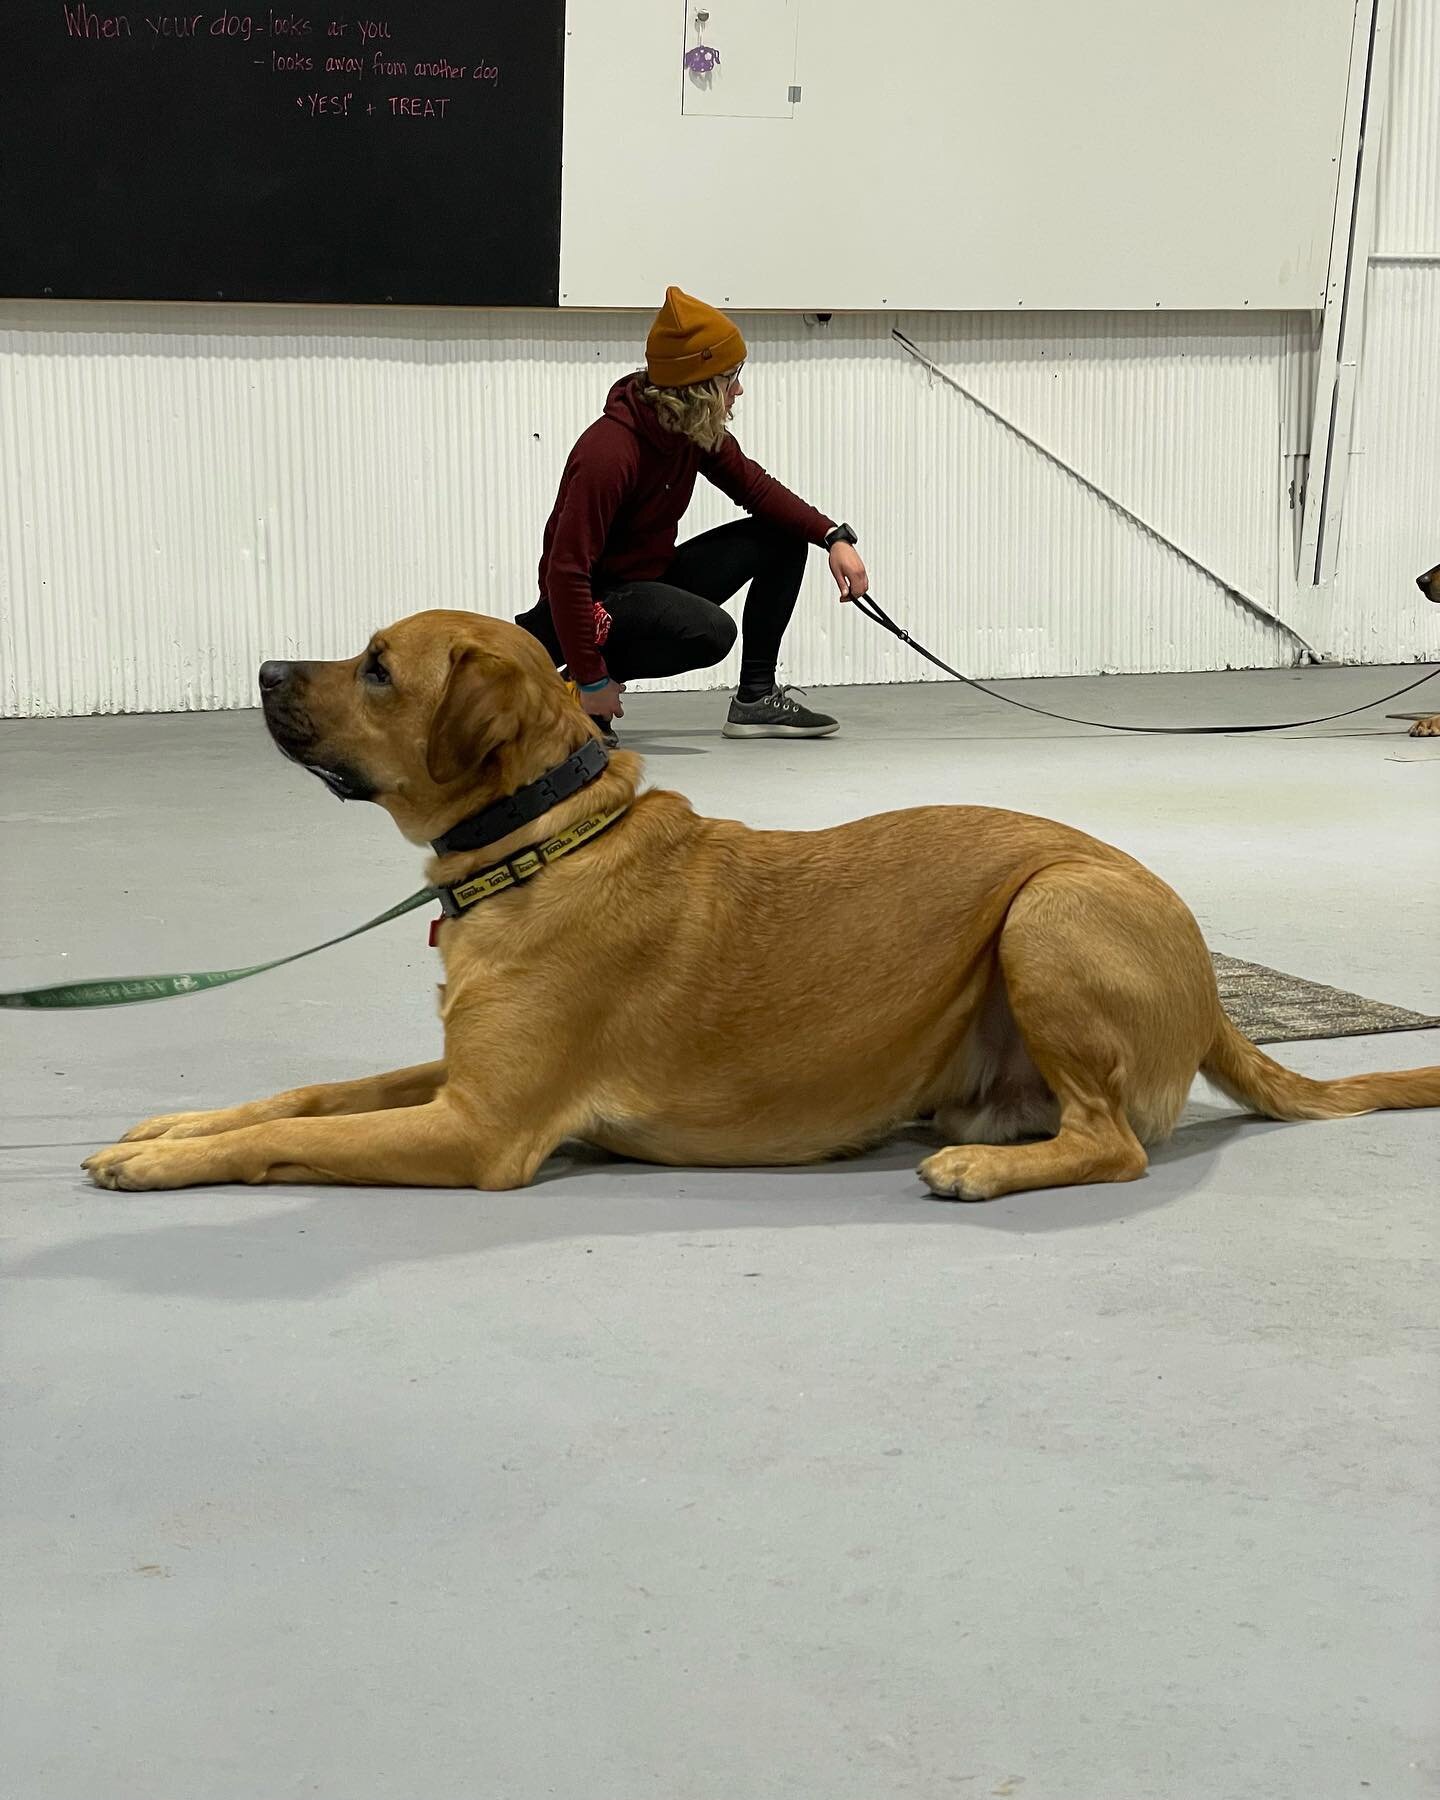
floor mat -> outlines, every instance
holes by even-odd
[[[1212,952],[1220,997],[1227,1013],[1246,1036],[1262,1044],[1419,1030],[1440,1026],[1440,1017],[1421,1014],[1235,958]]]

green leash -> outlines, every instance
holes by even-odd
[[[81,982],[0,993],[0,1009],[64,1009],[109,1007],[188,996],[237,982],[290,964],[364,934],[437,899],[437,889],[427,886],[369,921],[324,942],[280,958],[241,968]]]
[[[585,819],[478,872],[454,887],[426,886],[388,910],[349,931],[290,955],[240,968],[141,977],[106,979],[0,993],[0,1009],[79,1009],[117,1006],[189,996],[269,972],[353,939],[429,903],[439,903],[446,917],[456,918],[488,898],[523,885],[557,861],[588,844],[625,814],[624,806]],[[431,945],[437,943],[432,925]]]

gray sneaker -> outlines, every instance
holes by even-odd
[[[753,702],[744,702],[737,697],[732,700],[722,734],[728,738],[816,738],[832,735],[839,730],[838,720],[805,707],[792,697],[797,690],[778,685],[768,694]]]

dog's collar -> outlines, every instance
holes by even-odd
[[[621,818],[627,809],[621,807],[607,813],[592,815],[541,843],[528,847],[452,886],[437,886],[434,891],[445,915],[456,918],[482,901],[510,888],[522,885],[551,864],[585,845]]]
[[[514,833],[595,781],[608,767],[608,752],[601,742],[593,738],[561,764],[511,794],[454,826],[432,842],[432,848],[441,855],[481,849]]]

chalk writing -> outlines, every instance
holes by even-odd
[[[229,37],[248,43],[256,36],[270,35],[276,37],[302,38],[310,35],[312,28],[311,20],[292,14],[277,14],[272,10],[266,15],[232,13],[227,9],[220,12],[209,25],[209,34],[216,38]]]
[[[125,15],[104,15],[96,13],[82,0],[75,5],[64,5],[63,10],[68,36],[98,40],[115,40],[133,35],[129,18]]]
[[[226,9],[212,18],[206,12],[142,15],[142,21],[154,37],[169,39],[194,38],[208,19],[208,34],[217,38],[231,37],[247,43],[257,36],[304,38],[314,30],[310,18],[271,11],[262,15],[233,13]],[[68,37],[116,41],[137,36],[130,15],[98,12],[83,0],[62,0],[62,13]],[[372,26],[373,35],[389,37],[388,25]]]
[[[160,11],[136,15],[99,11],[86,0],[61,0],[60,10],[66,37],[96,43],[136,40],[180,46],[204,38],[262,49],[265,38],[286,43],[250,59],[256,67],[277,75],[323,74],[359,82],[478,82],[498,86],[500,67],[481,58],[461,64],[434,54],[414,61],[394,56],[388,47],[393,33],[390,19],[354,16],[315,19],[291,10],[240,11],[227,5],[205,11]],[[425,93],[377,93],[375,104],[367,104],[363,115],[407,119],[443,119],[449,116],[451,99]],[[309,119],[351,117],[352,90],[303,92],[295,96],[296,109]],[[353,32],[354,50],[335,45],[334,53],[318,56],[294,46],[315,35],[343,40]]]
[[[158,15],[145,17],[145,24],[157,38],[179,38],[194,37],[204,14],[195,13],[184,15]]]
[[[250,42],[255,32],[255,24],[251,15],[232,14],[227,10],[220,13],[209,25],[209,35],[213,37],[234,37],[245,43]]]

